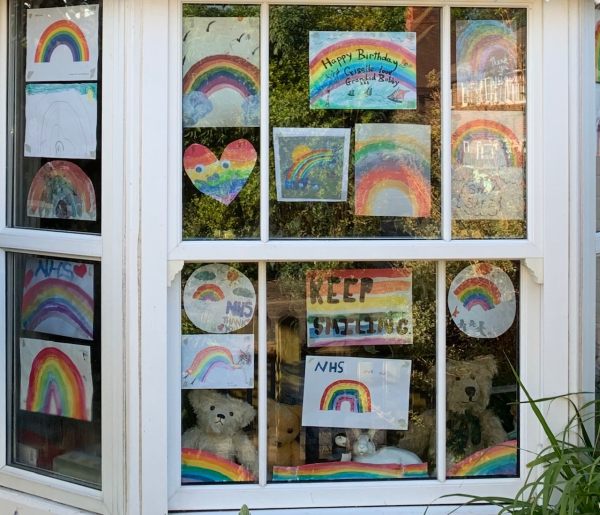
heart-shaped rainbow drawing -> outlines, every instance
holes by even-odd
[[[246,139],[238,139],[228,144],[225,148],[220,159],[217,159],[213,152],[206,146],[199,144],[192,144],[185,150],[183,162],[185,171],[196,188],[201,192],[211,197],[225,205],[229,205],[240,192],[246,183],[256,163],[257,157],[256,151],[252,144]]]

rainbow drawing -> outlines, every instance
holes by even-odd
[[[447,475],[455,477],[476,476],[515,476],[517,472],[518,457],[517,440],[511,440],[500,444],[478,451],[459,462],[449,468]]]
[[[234,367],[234,361],[231,351],[226,347],[214,345],[216,346],[209,346],[197,353],[191,365],[184,373],[184,378],[191,377],[192,384],[197,381],[204,383],[208,375],[216,368],[225,368],[230,369]]]
[[[453,292],[467,310],[470,311],[474,306],[478,306],[485,311],[492,309],[501,302],[501,292],[495,283],[484,277],[471,277],[462,282]]]
[[[337,380],[330,384],[324,391],[321,397],[320,408],[323,411],[341,411],[344,404],[349,405],[352,413],[367,413],[372,411],[371,396],[369,388],[362,382],[355,380],[345,379],[347,380]]]
[[[224,299],[224,294],[222,290],[217,284],[204,284],[198,287],[194,293],[193,298],[201,301],[218,302]]]
[[[252,482],[256,479],[251,472],[244,467],[208,451],[188,448],[182,448],[181,467],[182,483],[200,482],[204,483],[223,482]]]
[[[336,462],[318,463],[295,466],[274,466],[272,480],[277,481],[314,481],[359,480],[402,479],[428,477],[427,463],[423,463],[411,465],[387,464],[371,464],[348,461],[349,462]]]
[[[600,20],[597,20],[595,28],[595,52],[596,74],[595,72],[596,79],[596,83],[600,83]]]
[[[293,161],[286,174],[286,187],[290,188],[297,187],[306,187],[308,183],[308,177],[311,171],[320,170],[329,167],[332,162],[335,162],[335,153],[332,149],[322,148],[313,150],[303,145],[296,148],[292,154]]]
[[[74,62],[82,62],[89,61],[90,57],[90,53],[87,41],[84,34],[78,25],[74,22],[70,20],[59,20],[50,24],[41,35],[35,50],[34,63],[49,63],[53,53],[59,46],[66,46],[70,51]]]
[[[58,160],[54,160],[43,165],[35,175],[28,192],[27,203],[27,215],[33,217],[96,221],[96,199],[94,187],[92,182],[79,166],[71,162]]]
[[[430,178],[431,174],[430,127],[417,125],[371,124],[357,124],[355,150],[355,211],[358,216],[390,216],[429,217],[431,213],[431,187]]]

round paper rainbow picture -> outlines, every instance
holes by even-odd
[[[184,309],[190,320],[199,328],[210,333],[229,333],[240,329],[248,324],[253,318],[256,302],[256,293],[250,280],[243,274],[234,268],[224,264],[210,264],[197,268],[186,283],[183,294]]]
[[[448,294],[448,306],[452,319],[459,329],[470,337],[481,338],[494,338],[504,333],[512,326],[516,311],[516,299],[514,286],[508,275],[501,269],[488,263],[479,263],[465,267],[452,281]]]

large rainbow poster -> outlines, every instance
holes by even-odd
[[[182,389],[222,389],[239,388],[248,389],[254,387],[254,334],[202,334],[198,335],[182,335],[181,361]]]
[[[48,258],[37,258],[31,257],[26,260],[23,279],[23,295],[21,317],[21,327],[25,330],[89,340],[94,338],[94,265]]]
[[[429,217],[431,212],[431,127],[427,125],[403,124],[357,124],[355,128],[355,211],[358,216],[376,216]]]
[[[410,387],[411,360],[342,357],[338,356],[307,356],[305,364],[305,374],[302,419],[302,426],[406,430],[408,426],[408,407]]]
[[[92,402],[93,390],[90,347],[81,345],[76,345],[35,339],[21,338],[20,343],[20,409],[35,412],[87,421],[92,421]]]
[[[306,273],[307,340],[308,347],[369,345],[389,345],[412,344],[413,338],[412,297],[412,273],[410,269],[400,268],[381,269],[313,270]]]
[[[331,31],[309,31],[309,92],[311,109],[385,109],[389,110],[416,109],[416,32],[353,32]]]
[[[98,76],[98,58],[99,54],[98,35],[99,5],[88,5],[34,9],[27,9],[27,37],[26,78],[28,82],[59,81],[95,81]]]
[[[182,101],[183,127],[258,127],[260,120],[260,74],[259,70],[260,52],[259,17],[183,17],[183,97]]]

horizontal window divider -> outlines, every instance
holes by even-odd
[[[84,259],[100,260],[102,254],[102,238],[98,235],[91,235],[79,233],[71,233],[25,229],[6,228],[0,232],[0,247],[7,251],[24,252],[44,255],[78,257]]]
[[[444,0],[422,0],[390,2],[383,0],[369,0],[368,6],[399,6],[422,7],[438,7],[450,4]],[[229,0],[227,4],[260,5],[258,4],[277,5],[307,5],[306,0],[257,0],[253,2],[246,0]],[[326,5],[340,5],[344,6],[365,5],[365,0],[329,0]],[[510,7],[522,8],[532,4],[532,0],[514,0],[502,3],[502,8],[512,8]],[[452,3],[452,7],[481,7],[482,2],[475,2],[467,0],[462,2]],[[197,2],[200,3],[212,3],[210,2]],[[185,2],[188,3],[196,3],[194,2]]]

